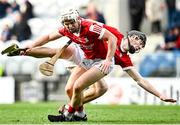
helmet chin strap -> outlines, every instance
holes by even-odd
[[[135,49],[130,43],[129,37],[127,35],[128,45],[129,49],[129,53],[133,54],[137,51]]]

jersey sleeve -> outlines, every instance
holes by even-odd
[[[124,54],[120,55],[122,56],[115,56],[115,63],[116,65],[120,65],[124,71],[129,69],[133,67],[133,64],[129,56],[130,55]]]
[[[64,36],[65,35],[65,31],[64,27],[60,27],[58,30],[59,33]]]
[[[90,26],[89,29],[89,34],[93,37],[95,37],[99,39],[103,39],[102,38],[105,32],[105,28],[102,27],[102,26],[95,24],[94,24]]]

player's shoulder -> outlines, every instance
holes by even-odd
[[[83,19],[82,22],[82,28],[83,26],[85,30],[86,28],[86,31],[98,33],[98,35],[101,31],[103,27],[104,26],[100,23],[96,21],[89,19]]]
[[[89,19],[81,18],[81,24],[85,26],[89,26],[90,27],[92,25],[96,25],[103,26],[105,24],[92,20],[93,19]]]
[[[58,26],[58,31],[64,31],[66,29],[62,26],[60,26],[59,28]]]
[[[63,35],[67,33],[68,32],[66,28],[63,27],[65,26],[62,26],[58,28],[58,32],[62,34]]]

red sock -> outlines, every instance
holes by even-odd
[[[83,111],[83,106],[79,106],[81,107],[78,107],[74,110],[79,111]]]
[[[69,104],[68,112],[70,113],[74,113],[75,111],[75,109],[70,105]]]

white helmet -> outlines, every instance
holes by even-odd
[[[79,16],[79,12],[75,9],[73,8],[69,8],[71,9],[67,9],[61,12],[61,23],[62,23],[66,20],[72,20],[77,21]]]

